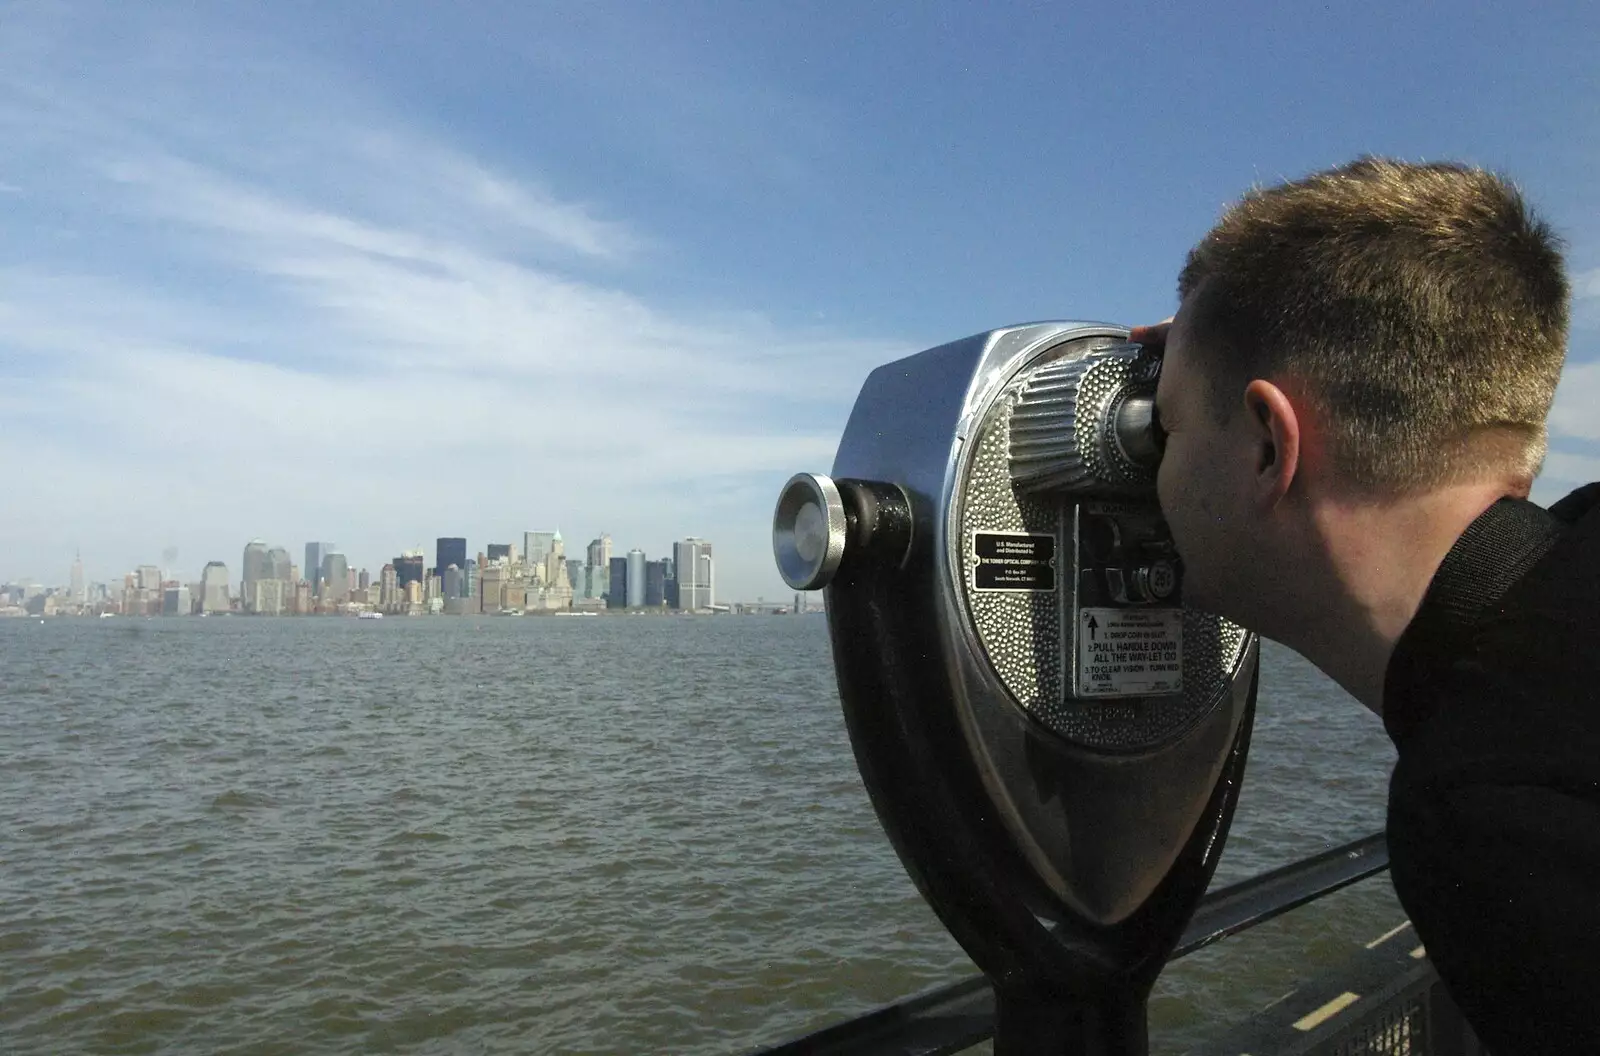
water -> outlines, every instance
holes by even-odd
[[[0,1050],[10,1053],[730,1053],[767,1043],[973,971],[909,882],[878,827],[853,765],[837,703],[822,617],[797,618],[0,620]],[[1379,724],[1288,652],[1268,646],[1250,774],[1219,878],[1225,883],[1381,827],[1391,750]],[[1173,965],[1151,1001],[1156,1049],[1181,1052],[1402,919],[1386,882],[1377,880]]]

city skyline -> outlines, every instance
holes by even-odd
[[[707,611],[728,606],[716,596],[713,543],[695,535],[665,544],[666,556],[650,557],[638,546],[612,558],[614,539],[605,531],[568,552],[560,529],[523,531],[522,544],[487,542],[473,550],[464,537],[436,537],[431,565],[424,547],[411,547],[371,568],[350,562],[336,543],[315,540],[304,545],[305,565],[294,564],[287,548],[257,537],[244,544],[235,575],[221,558],[208,561],[197,578],[173,566],[174,551],[165,551],[162,565],[140,564],[121,576],[87,581],[80,555],[75,553],[67,586],[41,577],[0,578],[0,586],[30,596],[51,596],[66,607],[145,613],[145,606],[162,606],[165,615],[235,612],[256,615],[350,614],[357,611],[404,612],[409,602],[411,614],[525,611],[530,614],[573,608],[660,608]],[[733,600],[734,605],[766,601],[760,597]]]
[[[327,553],[342,553],[351,572],[366,571],[375,574],[384,565],[405,553],[421,553],[425,568],[437,568],[437,544],[449,538],[459,538],[465,545],[465,558],[474,559],[480,552],[491,557],[490,546],[509,546],[520,556],[527,558],[526,541],[529,536],[560,534],[559,527],[547,531],[519,531],[513,534],[501,533],[480,547],[472,544],[469,537],[435,537],[396,549],[386,557],[356,560],[338,543],[323,541],[284,544],[265,536],[246,536],[245,541],[234,548],[239,554],[232,559],[225,553],[216,553],[192,563],[179,556],[177,565],[165,560],[153,563],[148,558],[136,560],[120,570],[84,562],[81,549],[74,547],[64,576],[0,571],[0,584],[36,584],[53,589],[71,589],[79,583],[110,583],[142,568],[158,568],[164,579],[175,579],[187,584],[201,582],[205,568],[220,562],[229,569],[234,591],[245,578],[246,553],[253,544],[261,543],[263,555],[280,551],[286,564],[298,568],[304,580],[315,546],[318,567]],[[655,555],[672,557],[682,542],[703,542],[698,536],[684,535],[665,542],[666,554]],[[591,541],[569,544],[580,548],[567,552],[590,564],[585,550],[591,546]],[[613,534],[602,530],[594,534],[592,541],[604,539],[612,547],[617,547]],[[294,561],[299,546],[303,546],[306,560]],[[164,554],[176,552],[176,547],[163,547]],[[779,588],[771,596],[781,596],[786,588]],[[634,548],[631,544],[620,549],[623,554]]]

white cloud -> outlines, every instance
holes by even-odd
[[[719,581],[736,594],[779,593],[766,543],[771,497],[790,471],[826,467],[854,392],[869,368],[910,349],[838,334],[790,332],[748,312],[692,313],[629,289],[654,250],[650,239],[596,205],[557,195],[534,173],[501,171],[342,92],[298,111],[280,99],[231,98],[223,110],[156,77],[146,98],[52,77],[62,66],[46,44],[10,45],[10,79],[0,74],[0,122],[10,145],[50,173],[62,221],[45,206],[12,222],[41,252],[0,274],[0,412],[18,427],[0,431],[0,476],[19,515],[0,518],[1,575],[47,575],[80,544],[93,574],[112,575],[175,544],[194,569],[215,556],[232,563],[253,535],[296,549],[306,538],[335,538],[359,564],[374,565],[421,538],[465,532],[474,547],[533,527],[564,526],[575,544],[602,528],[653,553],[686,533],[721,539]]]
[[[1565,437],[1586,440],[1600,440],[1600,361],[1574,363],[1569,360],[1561,379],[1549,419],[1550,432],[1557,439]]]

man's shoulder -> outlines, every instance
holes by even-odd
[[[1546,512],[1533,507],[1502,511],[1489,520],[1471,560],[1482,569],[1493,569],[1501,558],[1514,563],[1523,546],[1538,551],[1527,568],[1481,601],[1469,619],[1440,614],[1447,599],[1430,598],[1417,618],[1425,624],[1401,640],[1386,689],[1385,720],[1399,749],[1404,771],[1441,781],[1447,774],[1484,776],[1502,770],[1528,781],[1541,766],[1570,773],[1575,766],[1600,779],[1600,641],[1600,486],[1581,488]]]

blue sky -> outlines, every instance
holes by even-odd
[[[713,3],[23,3],[0,5],[0,577],[62,582],[77,547],[92,578],[112,578],[175,547],[183,575],[219,558],[233,570],[252,536],[290,547],[327,538],[372,570],[404,548],[461,533],[473,548],[559,525],[572,547],[602,531],[655,557],[686,534],[716,541],[720,597],[785,596],[769,558],[769,513],[779,485],[792,471],[826,468],[862,378],[876,364],[969,333],[1025,319],[1080,317],[1146,322],[1170,314],[1182,254],[1240,191],[1368,154],[1471,161],[1508,172],[1566,238],[1575,294],[1570,360],[1552,421],[1552,453],[1535,496],[1547,500],[1600,472],[1600,9],[1592,5],[1281,5]]]

